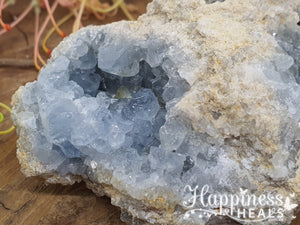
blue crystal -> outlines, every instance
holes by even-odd
[[[101,79],[100,75],[94,72],[86,71],[76,71],[78,72],[74,72],[70,77],[70,79],[74,81],[83,88],[84,92],[85,93],[91,96],[95,97],[97,94],[99,90]]]
[[[132,98],[124,108],[123,107],[122,114],[123,118],[134,121],[140,119],[148,120],[152,120],[156,115],[159,110],[160,107],[157,99],[151,89],[142,89],[135,94],[134,94]]]
[[[174,63],[169,59],[163,59],[169,47],[161,40],[142,41],[138,43],[121,39],[122,45],[111,42],[107,35],[97,35],[87,32],[88,38],[78,37],[71,48],[67,49],[42,69],[37,82],[27,86],[23,92],[23,101],[28,113],[21,118],[35,117],[24,125],[37,130],[30,142],[34,144],[36,157],[44,164],[61,175],[72,174],[84,174],[91,161],[116,169],[116,176],[120,171],[133,172],[138,170],[144,173],[144,177],[136,174],[136,179],[141,182],[147,178],[155,167],[162,175],[164,168],[161,164],[165,158],[159,158],[153,153],[158,149],[162,153],[166,150],[161,148],[161,137],[169,139],[174,137],[168,133],[160,134],[161,127],[163,127],[166,121],[168,101],[180,98],[188,88],[184,80],[177,76]],[[183,163],[182,157],[178,158],[176,154],[175,159]],[[172,71],[173,75],[169,76],[167,71]],[[160,163],[153,163],[156,159]],[[176,125],[170,127],[176,129]]]

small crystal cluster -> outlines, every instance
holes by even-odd
[[[292,27],[283,27],[278,30],[278,31],[273,33],[280,46],[280,47],[291,57],[286,60],[278,59],[277,63],[278,63],[277,67],[279,68],[290,67],[289,70],[290,76],[295,78],[297,83],[300,84],[300,33],[299,29],[295,29],[293,25]]]
[[[114,40],[110,44],[106,39],[110,39],[109,34],[96,35],[93,41],[81,37],[71,41],[76,45],[59,56],[41,70],[37,81],[26,85],[22,98],[23,106],[26,113],[20,113],[16,116],[27,128],[31,128],[32,132],[28,140],[33,146],[34,156],[48,169],[63,176],[68,174],[84,176],[91,165],[101,165],[125,183],[128,174],[138,183],[149,182],[151,177],[175,170],[177,174],[175,178],[179,180],[181,174],[190,168],[182,167],[187,157],[174,152],[183,141],[187,129],[172,117],[160,131],[166,120],[167,109],[173,106],[190,87],[185,80],[179,77],[176,67],[172,61],[167,55],[170,47],[160,40],[141,41],[137,44],[125,39]],[[164,150],[160,149],[161,144],[171,151],[165,155]],[[164,165],[165,160],[169,161],[169,165]]]

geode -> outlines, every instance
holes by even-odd
[[[207,216],[195,212],[202,207],[198,201],[190,211],[191,190],[197,186],[202,187],[209,186],[208,194],[250,193],[254,195],[272,194],[283,197],[281,202],[284,206],[281,219],[262,218],[257,224],[289,224],[293,217],[297,204],[300,200],[300,173],[299,169],[300,127],[300,30],[299,22],[300,0],[228,0],[224,1],[184,0],[155,0],[148,5],[147,13],[134,22],[123,21],[103,26],[88,26],[64,39],[54,51],[46,66],[41,69],[37,80],[19,88],[13,97],[12,117],[19,136],[17,155],[25,176],[42,176],[52,183],[72,184],[77,181],[84,181],[96,194],[109,196],[113,204],[122,209],[121,219],[129,224],[237,224],[232,218],[243,224],[248,222],[228,214],[208,213],[221,211],[217,204],[206,206]],[[260,204],[266,209],[268,204]],[[248,213],[252,210],[244,206]]]

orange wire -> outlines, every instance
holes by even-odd
[[[54,18],[52,13],[54,13],[51,10],[48,0],[44,0],[45,5],[48,12],[48,14],[50,17],[52,23],[59,35],[64,38],[66,36],[65,32],[62,31],[57,25]],[[55,4],[57,1],[57,0],[53,3]]]

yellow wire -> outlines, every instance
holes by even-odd
[[[16,127],[12,126],[8,129],[3,131],[0,131],[0,135],[4,135],[9,133],[13,131],[15,128]],[[1,107],[5,109],[10,112],[11,112],[11,110],[8,106],[3,103],[0,102],[0,107]],[[2,113],[1,112],[0,114],[2,114],[2,119],[1,123],[2,122],[4,118]]]
[[[78,16],[75,20],[74,24],[73,25],[73,30],[71,31],[75,32],[79,29],[80,25],[81,18],[84,10],[84,8],[86,4],[87,0],[82,0],[81,2],[79,11]]]
[[[4,119],[4,117],[2,113],[0,111],[0,124]]]
[[[127,9],[126,4],[125,5],[124,0],[117,0],[119,1],[113,0],[114,4],[109,8],[105,9],[98,8],[91,6],[87,1],[86,5],[94,11],[102,13],[107,13],[112,11],[118,7],[120,6],[120,7],[129,20],[135,20],[132,15],[131,15]],[[81,2],[82,2],[82,0],[78,0]]]
[[[49,49],[46,46],[48,40],[51,36],[54,33],[55,29],[56,28],[52,27],[45,37],[43,41],[42,47],[45,52],[48,53]],[[69,14],[62,18],[57,24],[59,26],[66,22],[68,20],[73,16],[73,13],[69,13]]]
[[[135,20],[128,10],[125,3],[123,1],[122,4],[120,6],[122,10],[125,15],[125,17],[126,15],[128,19],[132,21],[134,21]]]
[[[89,3],[87,1],[86,5],[94,11],[96,11],[102,13],[107,13],[112,11],[118,7],[123,3],[124,3],[124,0],[119,0],[116,2],[110,7],[106,9],[97,8],[93,6]],[[78,0],[81,2],[84,0]]]
[[[44,65],[47,64],[45,62],[39,53],[38,54],[37,56],[41,63]]]
[[[86,1],[86,6],[90,7],[93,10],[102,13],[106,13],[110,12],[114,10],[118,7],[120,6],[120,7],[126,16],[131,20],[135,20],[129,12],[126,7],[124,0],[117,0],[111,7],[106,9],[96,8],[92,6],[87,2]],[[47,53],[49,52],[49,50],[46,45],[48,40],[55,31],[55,30],[54,26],[47,34],[44,39],[43,42],[42,46],[43,50]],[[73,13],[70,13],[58,22],[57,25],[59,26],[66,22],[68,20],[73,16]],[[78,0],[81,2],[84,0]]]

